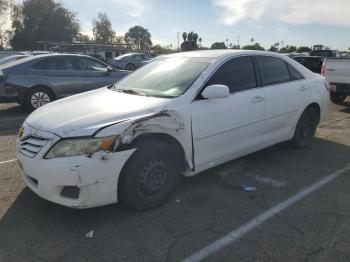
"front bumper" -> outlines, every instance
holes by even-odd
[[[87,208],[116,203],[118,199],[118,181],[119,175],[124,165],[135,149],[121,152],[99,152],[91,156],[84,156],[49,159],[44,159],[43,156],[47,151],[50,145],[43,149],[34,157],[28,157],[19,150],[20,141],[17,141],[17,158],[22,171],[21,171],[24,181],[31,190],[41,197],[52,202],[69,207],[76,208]],[[67,194],[71,189],[76,193],[72,195]]]

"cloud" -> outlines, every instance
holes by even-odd
[[[265,20],[279,20],[287,23],[296,25],[301,24],[307,24],[314,23],[327,25],[350,26],[350,17],[349,13],[350,5],[350,0],[337,0],[333,1],[325,0],[318,0],[317,2],[308,0],[235,0],[212,0],[212,2],[218,9],[220,17],[221,15],[220,21],[226,25],[232,26],[245,19],[253,20],[258,22]]]
[[[137,0],[109,0],[105,2],[109,2],[113,5],[113,9],[116,6],[124,10],[126,14],[127,14],[132,17],[138,18],[142,16],[145,12],[149,6],[149,1]]]

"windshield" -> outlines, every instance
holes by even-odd
[[[114,58],[114,60],[121,60],[125,58],[129,57],[133,54],[123,54],[125,55],[121,55],[119,56]]]
[[[207,59],[199,58],[171,57],[163,57],[165,58],[160,58],[146,65],[114,85],[114,90],[122,92],[126,92],[148,96],[169,97],[176,97],[182,95],[208,66],[210,63]]]

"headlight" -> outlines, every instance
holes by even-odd
[[[97,152],[110,149],[112,151],[116,142],[120,140],[115,136],[110,137],[96,138],[78,138],[64,139],[60,141],[52,147],[46,155],[45,158],[48,159],[63,157],[68,157],[86,155],[90,155]]]

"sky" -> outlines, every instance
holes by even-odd
[[[127,0],[60,0],[63,6],[77,13],[77,16],[81,23],[82,31],[90,35],[92,34],[91,23],[92,19],[96,17],[98,12],[106,12],[112,22],[113,28],[119,35],[123,35],[131,26],[140,25],[150,30],[154,44],[168,45],[172,44],[175,49],[177,45],[177,32],[181,32],[180,37],[180,44],[182,32],[195,31],[203,40],[203,45],[209,47],[214,42],[224,42],[229,38],[229,43],[238,44],[238,38],[241,45],[249,44],[252,37],[267,49],[274,43],[283,41],[283,45],[310,46],[317,44],[322,44],[333,49],[347,50],[350,46],[350,0],[270,0]]]

